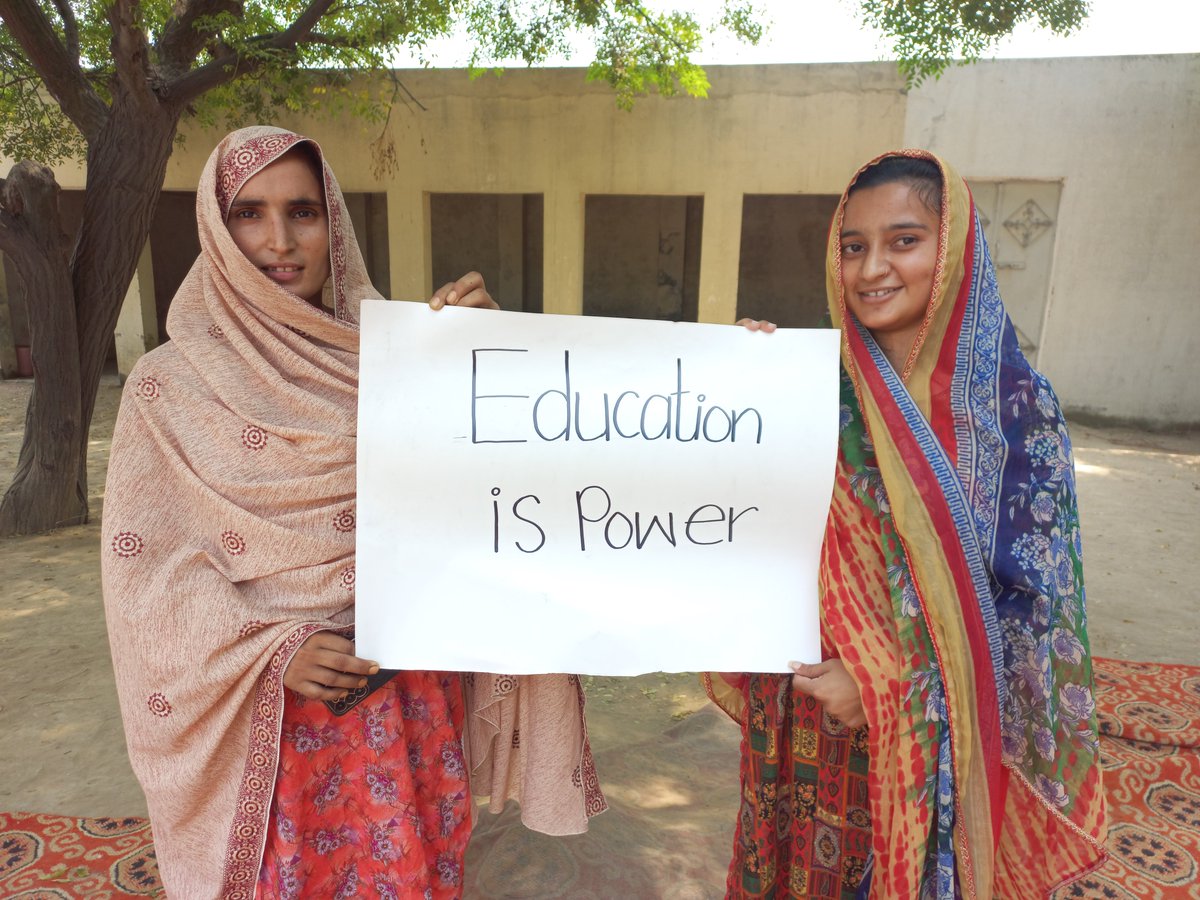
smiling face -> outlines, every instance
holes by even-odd
[[[235,243],[245,256],[269,278],[290,292],[316,306],[320,305],[322,289],[330,273],[329,221],[322,188],[313,166],[301,153],[289,152],[248,179],[232,202],[227,221],[227,227]]]
[[[841,269],[846,305],[860,323],[868,329],[897,372],[902,370],[930,303],[938,254],[939,214],[927,207],[910,182],[897,181],[856,189],[845,202],[841,234]]]

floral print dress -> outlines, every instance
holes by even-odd
[[[471,828],[469,785],[462,749],[463,702],[460,677],[454,673],[402,672],[341,718],[333,715],[325,705],[288,691],[282,730],[279,768],[257,893],[259,898],[365,898],[448,900],[462,895],[462,864]]]

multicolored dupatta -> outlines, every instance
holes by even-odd
[[[862,873],[862,812],[853,764],[856,748],[865,747],[870,838],[870,897],[1041,897],[1102,862],[1105,818],[1084,605],[1079,532],[1070,444],[1061,410],[1047,381],[1025,360],[1000,299],[987,248],[967,185],[949,166],[924,151],[901,151],[936,161],[944,178],[938,260],[931,303],[903,372],[896,372],[866,329],[848,313],[842,293],[840,238],[844,194],[831,228],[826,279],[833,323],[842,330],[843,402],[837,478],[823,553],[821,584],[824,639],[860,685],[869,725],[856,733],[812,709],[809,698],[792,698],[785,677],[749,676],[735,700],[717,684],[713,697],[744,722],[743,809],[729,886],[730,896],[853,896]],[[806,778],[822,798],[809,825],[781,819],[802,807]],[[764,782],[771,784],[777,835],[764,841]],[[783,743],[773,759],[754,748]]]

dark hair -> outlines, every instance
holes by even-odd
[[[324,182],[322,161],[319,153],[314,145],[308,139],[295,144],[279,157],[281,159],[291,156],[299,157],[307,164],[314,176],[319,187],[324,191]]]
[[[941,170],[935,162],[926,158],[905,156],[888,156],[861,172],[849,189],[848,194],[852,195],[861,189],[899,182],[909,184],[923,204],[933,212],[940,215],[943,180]]]

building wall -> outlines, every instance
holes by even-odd
[[[862,65],[807,65],[712,68],[709,99],[643,97],[629,113],[618,109],[608,86],[587,83],[581,69],[516,70],[471,81],[462,71],[420,70],[399,72],[406,89],[421,105],[406,101],[393,112],[389,133],[396,146],[397,172],[378,181],[373,175],[370,144],[377,134],[361,124],[281,117],[278,123],[307,133],[320,141],[346,191],[386,191],[393,297],[411,299],[427,296],[431,289],[430,194],[531,194],[543,197],[544,308],[546,312],[582,313],[586,198],[591,195],[667,195],[704,197],[697,310],[700,321],[731,322],[735,318],[743,194],[839,193],[854,163],[902,141],[906,94],[893,65]],[[193,188],[208,153],[221,134],[195,132],[171,160],[167,188]]]
[[[969,179],[1062,181],[1056,240],[1038,362],[1069,409],[1096,415],[1166,423],[1200,423],[1200,284],[1190,266],[1200,244],[1200,55],[997,61],[954,70],[909,95],[905,141],[940,152]]]
[[[738,317],[766,319],[785,327],[815,327],[827,311],[825,264],[830,224],[840,198],[839,194],[748,195],[744,198],[738,284]]]
[[[802,323],[819,304],[824,216],[856,167],[882,151],[907,145],[933,148],[976,183],[1054,183],[1058,200],[1040,327],[1024,329],[1037,338],[1036,357],[1071,410],[1160,423],[1200,423],[1200,374],[1194,361],[1200,348],[1200,296],[1184,266],[1200,240],[1200,55],[989,62],[952,70],[937,81],[908,92],[893,65],[887,63],[709,68],[709,99],[643,97],[631,112],[619,110],[607,86],[587,83],[581,69],[516,70],[472,80],[461,70],[416,70],[397,73],[411,97],[397,103],[386,135],[395,145],[396,172],[376,176],[370,148],[379,130],[358,122],[281,116],[277,123],[311,135],[323,145],[345,191],[372,195],[370,237],[383,261],[393,298],[428,297],[434,276],[453,264],[444,248],[468,236],[500,274],[488,282],[506,308],[543,308],[546,312],[579,314],[596,291],[598,275],[585,291],[586,254],[588,197],[639,196],[669,210],[672,196],[699,213],[699,239],[687,241],[688,258],[697,266],[695,296],[679,307],[686,318],[729,323],[742,313]],[[192,130],[169,164],[166,189],[191,192],[218,133]],[[473,194],[485,209],[495,205],[494,224],[431,217],[432,197]],[[82,172],[68,165],[58,171],[63,187],[81,187]],[[788,283],[795,281],[797,317],[786,320]],[[516,198],[523,195],[520,240],[503,223],[516,221]],[[778,246],[785,231],[804,244],[798,253]],[[630,237],[623,252],[631,258],[648,249]],[[1021,308],[1040,308],[1022,293]]]

